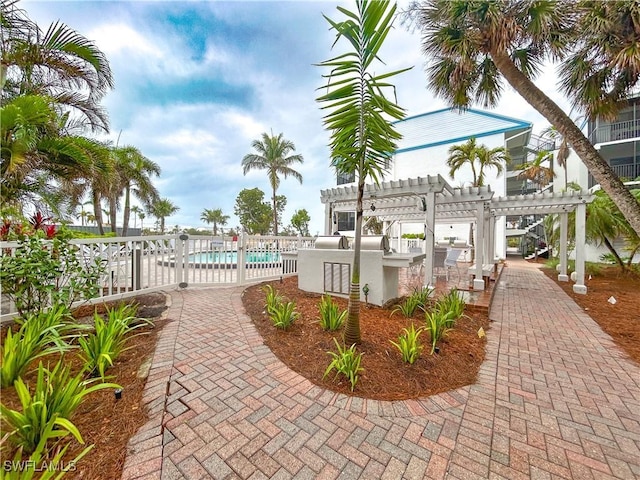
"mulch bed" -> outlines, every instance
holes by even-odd
[[[64,478],[98,480],[119,478],[123,469],[128,441],[149,418],[141,404],[146,379],[144,375],[138,375],[143,363],[150,360],[154,352],[158,336],[166,320],[158,318],[166,308],[166,296],[160,293],[152,293],[130,299],[139,303],[138,316],[154,320],[154,326],[141,328],[135,331],[143,334],[130,337],[127,343],[127,348],[108,370],[109,382],[116,383],[122,387],[122,398],[116,401],[113,389],[104,389],[87,396],[71,419],[82,435],[86,445],[81,445],[70,436],[66,437],[64,441],[71,439],[71,445],[64,458],[66,462],[72,459],[88,445],[94,444],[93,448],[77,465],[75,471],[70,471]],[[30,367],[23,379],[30,387],[35,384],[37,364],[39,360],[52,367],[58,360],[59,355],[52,355],[36,360]],[[86,306],[76,310],[74,314],[78,321],[86,323],[90,321],[96,308],[103,313],[105,309],[105,303],[94,306]],[[13,409],[22,410],[14,389],[10,387],[1,390],[2,403]],[[83,365],[75,350],[65,354],[65,361],[72,365],[72,374],[79,372]],[[13,458],[13,451],[7,450],[2,452],[3,459]],[[111,302],[108,306],[113,307],[118,302]]]
[[[324,372],[332,359],[326,352],[336,350],[333,337],[342,343],[341,332],[324,332],[318,324],[320,295],[302,291],[297,288],[297,277],[289,277],[280,282],[269,282],[281,295],[294,302],[300,315],[288,332],[275,328],[264,311],[265,297],[263,284],[250,287],[244,292],[243,301],[247,313],[252,319],[266,344],[282,362],[315,384],[333,391],[366,398],[382,400],[396,400],[422,397],[458,388],[475,382],[479,368],[484,359],[486,338],[479,338],[478,331],[481,326],[486,331],[490,328],[487,314],[473,312],[461,319],[440,345],[440,354],[430,355],[430,344],[426,345],[419,359],[412,365],[403,362],[399,352],[389,341],[396,341],[399,334],[413,322],[418,327],[425,323],[420,314],[411,319],[406,319],[399,313],[392,314],[392,306],[385,308],[362,304],[360,315],[362,342],[356,349],[363,354],[361,366],[365,369],[352,393],[348,381],[340,377],[334,380],[335,373],[331,373],[323,379]],[[343,309],[347,309],[347,299],[333,298]],[[420,338],[426,344],[429,340],[428,333],[423,333]]]

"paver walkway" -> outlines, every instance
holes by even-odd
[[[249,318],[243,312],[240,288],[192,289],[173,293],[169,316],[173,321],[163,330],[145,393],[153,417],[132,440],[122,478],[176,479],[180,478],[367,479],[499,479],[629,479],[640,478],[640,368],[629,360],[581,309],[540,271],[524,262],[508,262],[495,293],[486,357],[476,385],[421,400],[386,402],[350,398],[321,389],[288,369],[263,345]]]

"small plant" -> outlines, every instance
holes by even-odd
[[[322,298],[319,306],[320,316],[320,324],[323,330],[330,331],[334,331],[340,328],[347,316],[347,310],[341,311],[338,305],[333,301],[331,295],[325,294]]]
[[[2,347],[2,365],[0,369],[0,387],[4,388],[12,385],[23,373],[26,368],[34,359],[53,353],[65,352],[69,347],[60,336],[59,329],[65,329],[65,323],[63,318],[67,309],[59,308],[30,316],[15,334],[8,330]]]
[[[451,312],[450,318],[454,321],[463,316],[465,308],[465,303],[462,297],[455,287],[446,294],[440,297],[436,303],[436,308],[445,312]]]
[[[124,349],[128,334],[138,328],[150,323],[149,321],[141,321],[135,315],[137,307],[132,305],[122,304],[117,309],[107,310],[108,320],[104,320],[98,313],[94,313],[94,323],[95,331],[77,339],[83,353],[82,357],[85,364],[85,369],[90,376],[98,375],[104,380],[106,370],[116,359]]]
[[[296,306],[294,302],[288,302],[286,303],[282,302],[271,308],[270,318],[274,326],[281,329],[287,330],[300,315],[295,310]]]
[[[433,292],[433,288],[425,287],[417,289],[401,303],[397,305],[392,311],[392,315],[396,312],[400,312],[404,317],[408,318],[412,317],[419,308],[423,310],[429,300],[430,297]]]
[[[419,337],[422,332],[422,327],[416,330],[414,324],[411,325],[409,329],[405,328],[403,330],[404,333],[399,335],[397,343],[392,341],[391,342],[401,353],[403,361],[407,363],[412,364],[418,359],[423,347],[419,341]]]
[[[351,385],[351,391],[353,391],[360,375],[358,374],[365,370],[361,366],[360,368],[362,353],[357,354],[355,348],[355,343],[348,348],[344,346],[341,347],[334,337],[334,342],[337,348],[337,352],[328,351],[327,353],[332,357],[332,361],[325,371],[323,378],[325,378],[331,371],[336,370],[335,380],[339,374],[343,374],[349,381]]]
[[[447,325],[451,319],[445,313],[438,309],[435,309],[430,312],[425,312],[425,330],[429,332],[431,345],[431,355],[435,352],[438,343],[446,334],[451,329]]]
[[[413,295],[410,295],[402,302],[394,307],[391,313],[391,315],[395,314],[396,312],[400,312],[404,317],[409,318],[413,316],[416,311],[420,306],[420,302],[419,298]]]
[[[282,303],[283,303],[283,299],[281,295],[270,285],[266,285],[263,289],[266,295],[266,299],[265,310],[270,316],[274,310]]]
[[[21,411],[11,410],[0,403],[0,416],[11,432],[7,440],[27,453],[35,452],[43,439],[59,439],[71,433],[80,443],[84,443],[80,433],[70,419],[72,415],[86,395],[95,391],[105,388],[119,388],[119,385],[103,383],[88,387],[89,382],[82,379],[82,373],[71,379],[69,366],[63,367],[60,360],[51,372],[42,366],[42,362],[39,363],[35,389],[32,396],[23,380],[19,378],[15,381],[14,386],[22,407]]]

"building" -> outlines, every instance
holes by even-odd
[[[473,176],[470,167],[465,166],[456,175],[456,179],[450,179],[446,161],[449,156],[449,150],[452,146],[461,144],[473,138],[490,149],[505,146],[513,160],[508,169],[515,165],[523,163],[531,137],[532,123],[476,109],[461,110],[449,108],[410,117],[395,123],[396,128],[403,136],[390,162],[384,181],[440,175],[450,180],[452,185],[460,187],[472,185]],[[336,231],[347,235],[352,234],[355,224],[355,213],[348,211],[337,211],[332,217],[332,223],[325,228],[327,235]],[[468,240],[470,233],[469,223],[459,224],[437,223],[434,233],[436,241],[452,237]],[[496,197],[504,196],[509,192],[508,179],[514,178],[508,171],[497,175],[496,169],[490,169],[485,172],[486,176],[485,184],[490,186]],[[409,222],[397,222],[391,225],[385,225],[385,231],[391,238],[399,238],[405,233],[423,233],[423,225]],[[496,241],[495,252],[498,257],[504,258],[506,254],[506,220],[502,219],[497,222],[495,236]],[[354,177],[338,176],[336,184],[341,185],[354,182]],[[374,202],[367,208],[375,208]]]

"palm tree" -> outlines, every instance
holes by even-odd
[[[142,210],[139,206],[135,205],[133,206],[131,206],[130,210],[134,215],[134,228],[137,228],[137,221],[139,213],[143,211]]]
[[[319,64],[330,69],[330,73],[322,76],[327,79],[327,93],[316,99],[329,111],[324,118],[325,127],[331,132],[331,163],[339,174],[355,174],[358,184],[357,191],[354,257],[348,307],[348,316],[345,327],[344,338],[346,344],[351,345],[361,342],[360,323],[360,259],[364,185],[367,177],[377,183],[382,178],[391,153],[397,149],[396,141],[402,138],[389,119],[401,120],[405,116],[404,110],[383,95],[387,87],[393,88],[387,79],[409,69],[404,69],[385,74],[373,75],[374,62],[379,60],[379,51],[392,26],[396,7],[387,0],[376,1],[356,0],[357,12],[351,12],[341,6],[337,9],[347,17],[338,23],[324,16],[336,33],[335,45],[342,39],[347,41],[354,49]]]
[[[222,209],[204,209],[201,215],[201,220],[208,224],[213,224],[213,235],[217,237],[217,225],[222,225],[220,226],[226,225],[230,217],[223,214]]]
[[[169,217],[179,211],[179,207],[178,207],[170,200],[166,198],[161,198],[153,204],[149,206],[149,213],[158,219],[160,226],[160,230],[161,234],[164,234],[165,228],[165,221],[166,217]]]
[[[138,216],[141,222],[141,234],[145,233],[144,232],[143,222],[146,215],[144,211],[140,211],[138,214]]]
[[[94,130],[99,129],[108,131],[108,122],[106,112],[100,107],[99,102],[106,92],[113,87],[113,79],[109,64],[104,54],[89,40],[65,25],[58,22],[51,24],[45,33],[29,19],[25,12],[17,7],[17,1],[5,0],[0,3],[0,17],[2,25],[0,36],[1,43],[0,58],[3,100],[14,98],[22,95],[41,95],[50,98],[52,104],[61,106],[76,113]]]
[[[552,181],[555,175],[551,168],[543,165],[547,161],[551,162],[553,158],[553,153],[544,150],[537,153],[533,160],[524,163],[515,167],[515,169],[521,171],[518,176],[518,178],[527,179],[536,183],[541,190]]]
[[[114,153],[116,160],[116,169],[119,171],[121,192],[124,191],[124,201],[123,228],[122,235],[126,237],[130,216],[130,208],[131,192],[140,201],[145,204],[150,204],[154,202],[160,197],[157,189],[153,184],[151,178],[153,176],[160,175],[161,169],[159,165],[146,157],[136,148],[132,146],[114,148]]]
[[[477,145],[475,138],[470,138],[466,143],[452,146],[449,150],[449,156],[447,160],[447,166],[450,168],[449,175],[453,180],[456,173],[464,166],[468,164],[472,171],[473,178],[472,182],[475,187],[485,185],[485,168],[495,168],[498,175],[502,173],[506,164],[510,162],[510,158],[509,154],[504,147],[497,147],[489,150],[485,145]]]
[[[425,0],[410,7],[406,15],[421,27],[423,50],[432,61],[428,71],[431,89],[455,106],[465,109],[477,100],[490,107],[496,105],[503,88],[502,77],[562,134],[601,186],[610,196],[636,232],[640,234],[640,205],[577,126],[533,81],[547,59],[561,62],[559,73],[562,89],[591,120],[597,117],[612,118],[624,105],[624,101],[637,85],[640,74],[637,47],[640,42],[640,11],[635,0],[600,2],[585,0],[574,2],[547,0],[528,2],[517,0]]]
[[[302,175],[290,166],[296,163],[303,163],[303,156],[298,154],[288,156],[289,153],[295,151],[295,145],[291,141],[284,139],[282,132],[277,136],[262,133],[262,140],[253,140],[252,147],[258,153],[245,155],[242,161],[243,173],[245,175],[251,170],[266,170],[272,190],[273,230],[274,235],[278,235],[278,214],[276,192],[280,184],[280,180],[279,176],[281,175],[286,179],[289,175],[296,179],[302,184]]]
[[[502,172],[506,164],[511,161],[508,151],[502,147],[497,147],[489,150],[485,145],[478,145],[473,137],[463,144],[452,146],[449,150],[449,156],[447,160],[447,166],[450,168],[449,175],[452,180],[458,171],[468,164],[471,168],[473,177],[472,184],[473,187],[485,186],[485,168],[496,168],[498,176]],[[474,244],[474,225],[472,221],[469,227],[469,242],[472,247]],[[474,262],[475,254],[475,250],[471,249],[471,262]]]

